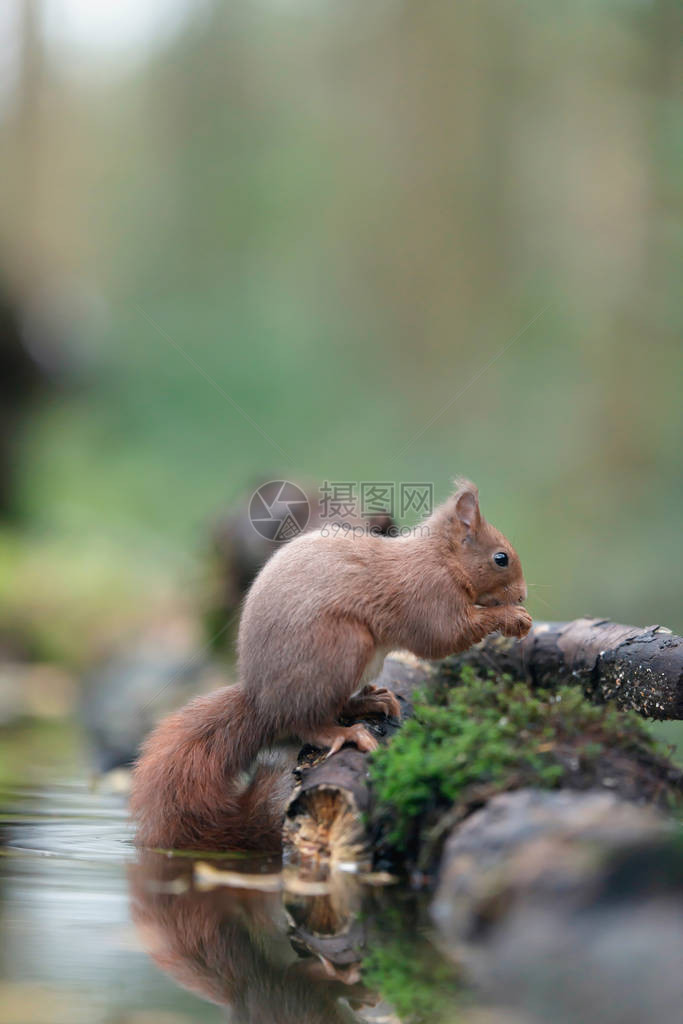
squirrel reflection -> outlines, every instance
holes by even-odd
[[[143,852],[129,871],[132,916],[143,945],[157,965],[183,987],[216,1004],[231,1008],[230,1020],[238,1024],[353,1024],[361,1019],[353,1012],[377,1000],[360,984],[358,970],[336,970],[329,961],[313,956],[299,958],[287,936],[287,921],[280,893],[267,893],[221,887],[206,892],[194,889],[192,861],[180,862],[155,853]]]

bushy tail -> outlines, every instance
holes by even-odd
[[[146,740],[134,770],[130,809],[138,824],[137,843],[149,847],[197,849],[218,848],[278,848],[288,772],[284,766],[277,764],[259,769],[249,784],[241,776],[252,764],[260,749],[271,741],[249,707],[242,686],[235,684],[198,698],[163,720]]]

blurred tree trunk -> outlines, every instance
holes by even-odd
[[[23,286],[29,282],[35,269],[35,262],[41,247],[39,201],[41,176],[42,128],[42,104],[45,76],[45,53],[41,30],[43,11],[43,0],[21,0],[18,24],[18,48],[19,58],[14,115],[14,161],[9,191],[10,201],[6,210],[12,256]]]

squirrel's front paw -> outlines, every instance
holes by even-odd
[[[503,610],[503,616],[501,626],[501,631],[506,637],[522,638],[527,635],[531,628],[533,620],[527,611],[523,607],[517,606],[506,606]]]
[[[355,696],[351,697],[341,711],[341,716],[347,718],[364,717],[368,715],[380,714],[400,720],[401,716],[401,710],[399,701],[389,689],[368,684]]]

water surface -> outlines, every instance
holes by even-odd
[[[213,864],[258,877],[243,887],[198,888],[192,858],[135,851],[124,796],[93,792],[82,783],[64,782],[43,786],[8,788],[1,793],[0,908],[3,936],[0,964],[0,1024],[77,1024],[81,1021],[129,1024],[180,1024],[184,1021],[319,1022],[430,1020],[455,1019],[446,1011],[457,980],[420,930],[414,898],[400,889],[368,891],[357,885],[328,897],[278,891],[279,864],[273,860],[232,857]],[[386,979],[390,998],[377,989],[377,979]]]

